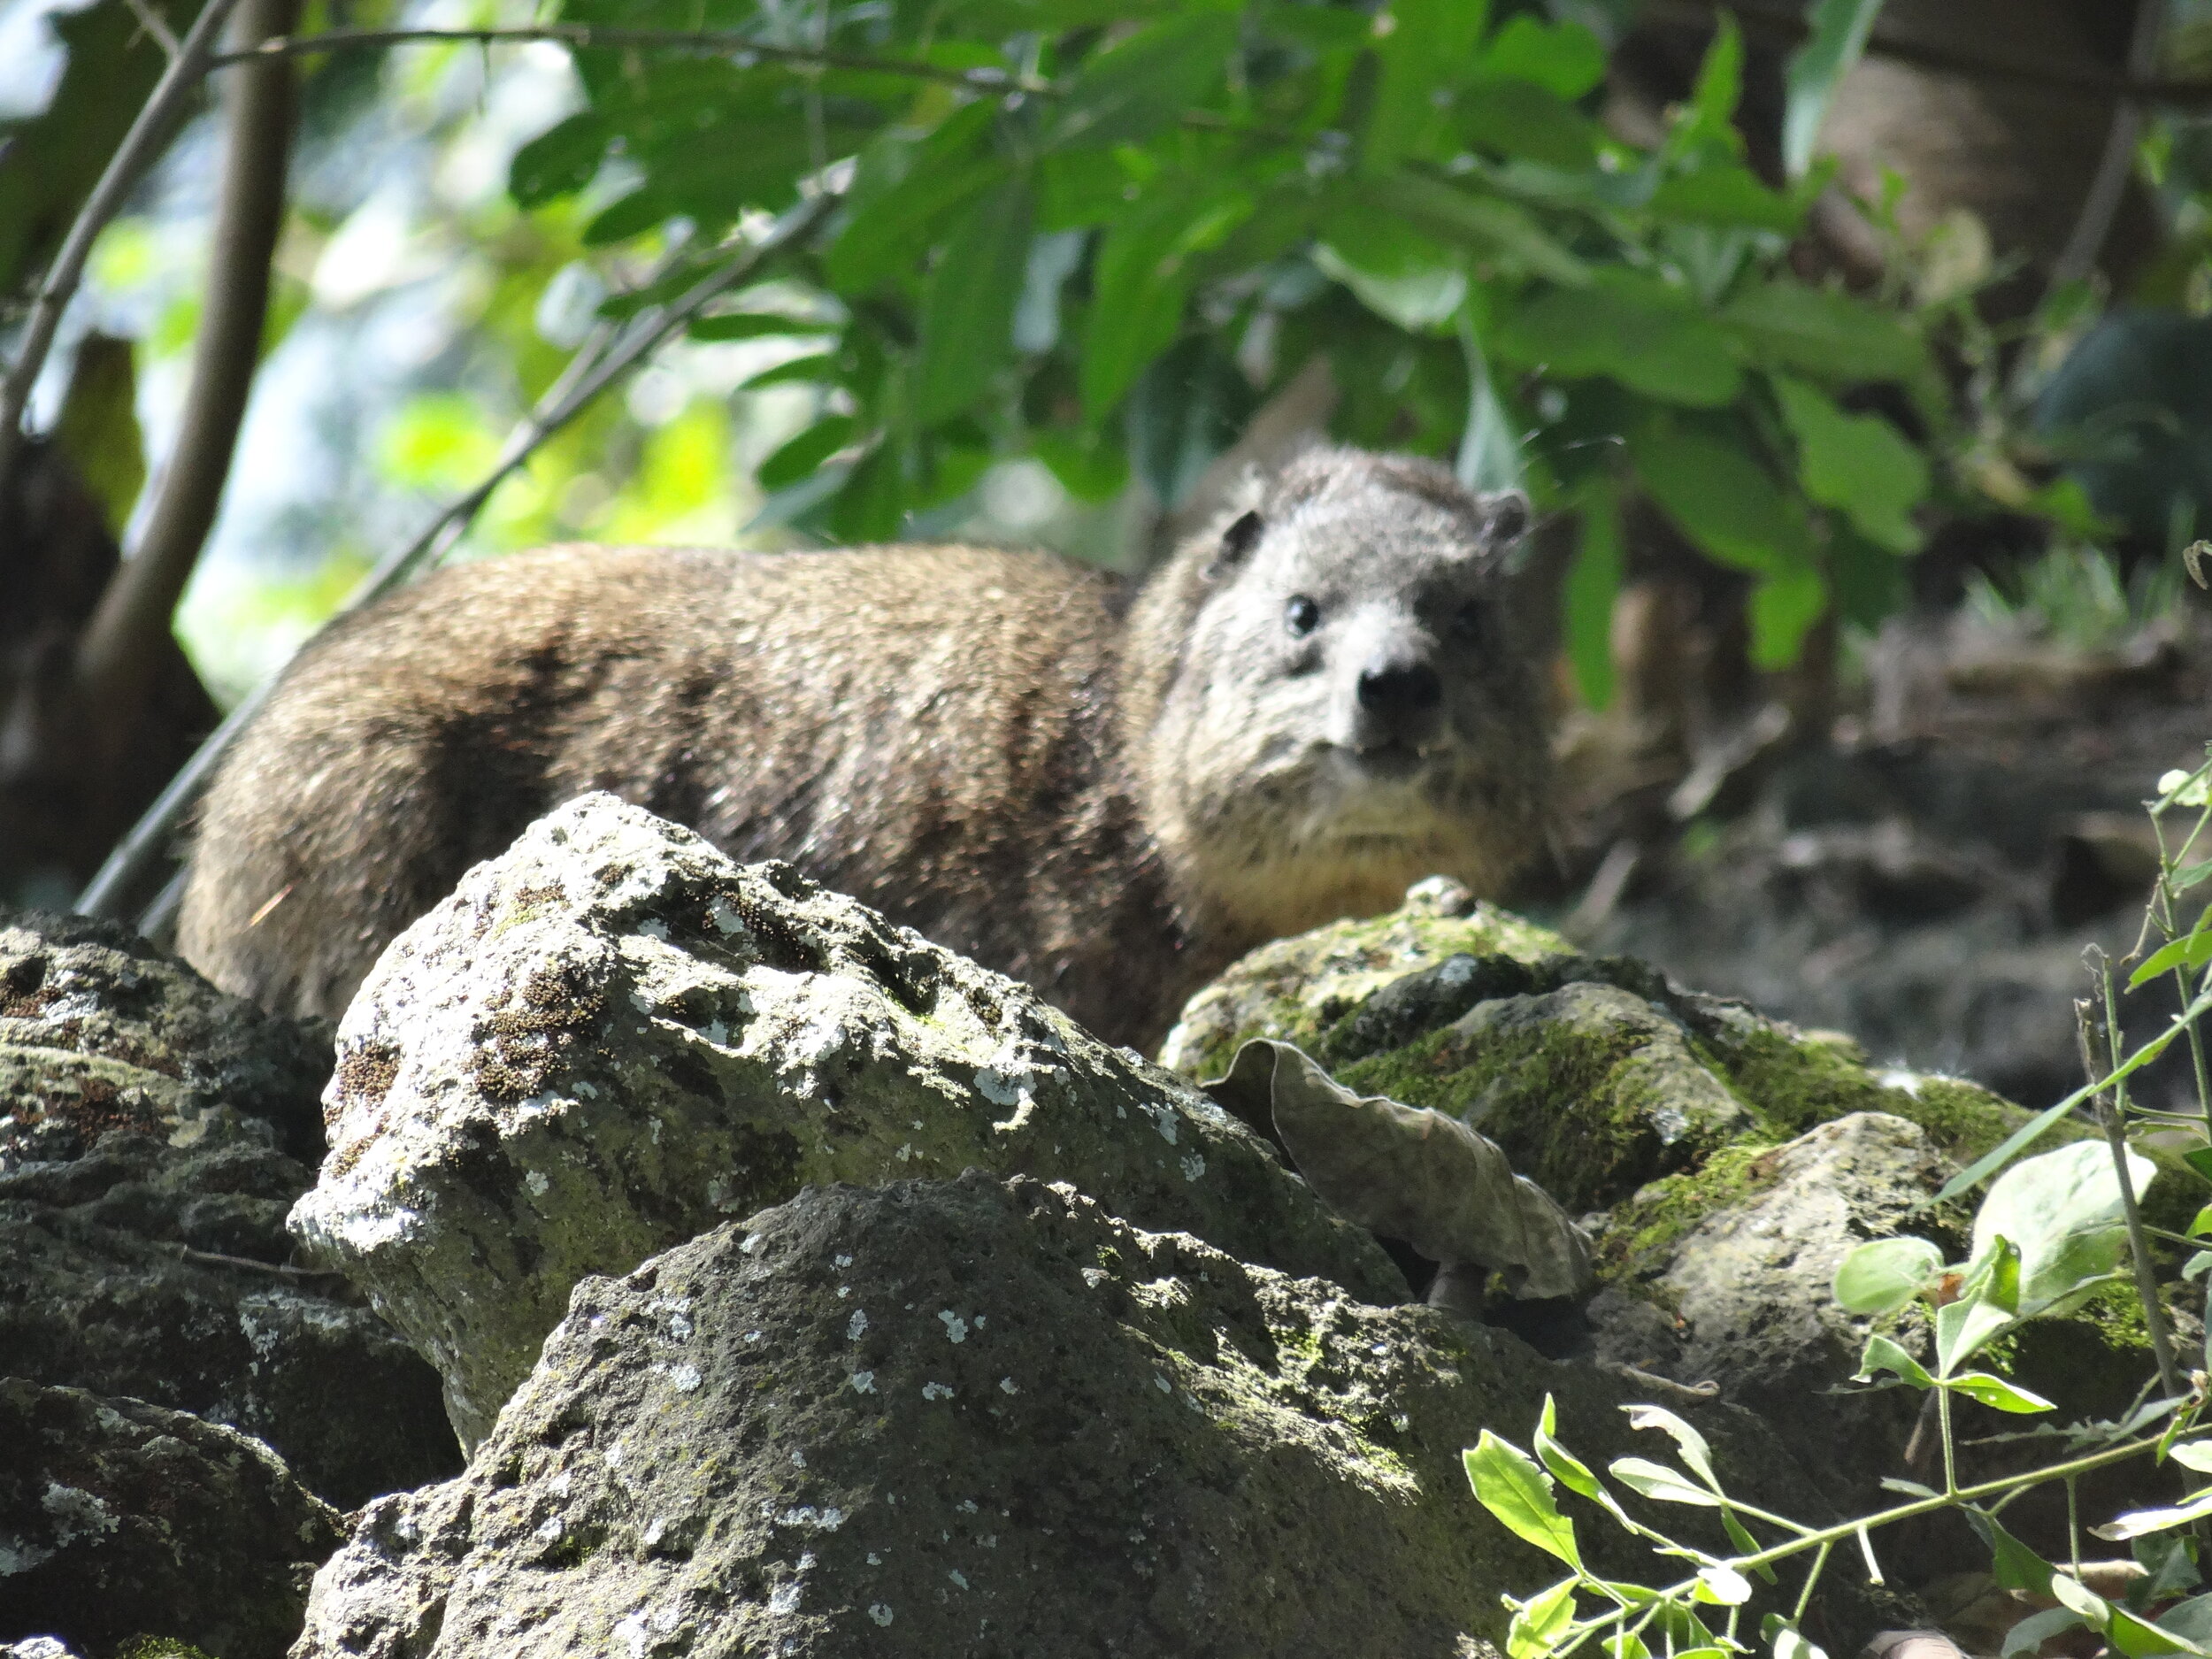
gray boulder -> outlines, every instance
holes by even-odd
[[[293,1211],[292,1229],[319,1263],[340,1267],[440,1370],[453,1424],[473,1444],[526,1374],[579,1279],[620,1271],[722,1221],[788,1198],[808,1182],[955,1176],[970,1164],[1071,1182],[1139,1225],[1190,1233],[1241,1258],[1329,1279],[1366,1301],[1402,1301],[1405,1283],[1370,1236],[1329,1215],[1263,1142],[1186,1082],[1094,1040],[1024,987],[972,964],[780,864],[739,866],[691,833],[602,794],[565,804],[486,864],[388,949],[342,1023],[327,1110],[333,1143],[318,1186]]]
[[[259,1441],[186,1414],[127,1399],[108,1400],[81,1391],[0,1378],[0,1640],[23,1648],[40,1637],[90,1659],[107,1659],[142,1638],[157,1646],[183,1644],[224,1659],[280,1659],[299,1631],[311,1575],[342,1540],[340,1517],[296,1483],[280,1462]]]
[[[315,1033],[227,996],[118,926],[76,918],[23,918],[0,929],[0,1374],[144,1399],[228,1425],[268,1440],[310,1487],[342,1506],[453,1473],[460,1462],[432,1371],[336,1277],[294,1268],[283,1218],[307,1186],[322,1137],[315,1094],[329,1073],[328,1048]]]
[[[1488,1425],[1525,1442],[1546,1393],[1557,1395],[1563,1436],[1589,1460],[1668,1449],[1631,1432],[1617,1406],[1635,1395],[1604,1371],[1548,1363],[1510,1336],[1423,1306],[1366,1306],[1328,1282],[1247,1265],[1189,1235],[1139,1232],[1066,1187],[966,1173],[956,1181],[821,1188],[679,1247],[620,1279],[588,1279],[462,1479],[372,1505],[346,1548],[318,1576],[298,1659],[446,1659],[482,1654],[1134,1655],[1443,1656],[1479,1653],[1504,1630],[1500,1593],[1548,1583],[1558,1567],[1496,1525],[1473,1499],[1458,1455]],[[1787,1510],[1819,1511],[1789,1455],[1747,1413],[1718,1404],[1685,1408],[1715,1445],[1723,1475]],[[1624,1533],[1586,1525],[1584,1546],[1599,1571],[1631,1568]],[[1826,1640],[1873,1623],[1839,1586]],[[1674,1509],[1666,1523],[1694,1532],[1711,1512]]]

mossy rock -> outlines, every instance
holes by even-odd
[[[1255,1037],[1276,1038],[1314,1052],[1318,1037],[1384,987],[1457,956],[1503,956],[1524,963],[1571,952],[1572,947],[1553,931],[1482,901],[1448,878],[1432,877],[1410,887],[1402,908],[1380,917],[1341,921],[1255,949],[1190,1000],[1162,1047],[1161,1064],[1195,1079],[1225,1074],[1239,1046]]]

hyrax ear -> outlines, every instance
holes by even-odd
[[[1517,488],[1480,495],[1478,502],[1484,518],[1484,543],[1492,549],[1502,549],[1520,539],[1528,530],[1531,519],[1531,506],[1527,496]]]
[[[1242,564],[1264,531],[1264,522],[1256,510],[1248,510],[1233,521],[1223,533],[1217,547],[1204,572],[1208,580],[1217,580],[1231,572]]]

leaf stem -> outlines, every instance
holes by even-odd
[[[2127,1087],[2124,1078],[2116,1079],[2111,1093],[2098,1096],[2099,1114],[2103,1122],[2122,1202],[2136,1282],[2162,1389],[2170,1398],[2185,1393],[2185,1384],[2175,1358],[2131,1171],[2125,1133],[2128,1108]],[[2093,969],[2101,984],[2107,1056],[2117,1069],[2122,1041],[2111,967],[2102,951],[2095,950]],[[2198,1034],[2193,1019],[2186,1025],[2193,1043]]]

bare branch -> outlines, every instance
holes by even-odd
[[[349,613],[403,585],[416,571],[448,552],[495,488],[620,375],[686,326],[714,298],[751,276],[778,250],[811,233],[841,199],[826,190],[787,211],[762,238],[745,246],[671,305],[642,311],[622,328],[596,330],[509,439],[495,465],[479,484],[449,505],[413,542],[382,561],[349,597],[338,614]],[[96,916],[119,915],[141,874],[158,856],[176,825],[196,802],[221,757],[267,699],[277,680],[273,675],[227,717],[118,845],[76,902],[78,912]]]
[[[820,49],[777,46],[735,30],[679,31],[579,24],[549,23],[539,25],[475,28],[331,29],[304,35],[268,40],[250,51],[227,52],[211,59],[211,67],[223,67],[257,58],[296,56],[335,50],[426,42],[495,43],[546,41],[580,50],[651,50],[711,55],[730,55],[808,68],[844,69],[919,79],[995,95],[1013,92],[1049,95],[1056,89],[1049,80],[986,67],[960,70],[914,60],[874,58]]]
[[[2133,98],[2122,98],[2114,110],[2103,151],[2073,229],[2053,267],[2050,281],[2052,290],[2085,277],[2096,265],[2131,176],[2145,117],[2141,104]],[[2137,0],[2137,11],[2129,42],[2127,68],[2131,78],[2147,74],[2156,65],[2166,12],[2165,0]]]
[[[295,75],[291,64],[277,58],[242,72],[226,87],[224,167],[192,374],[173,451],[154,483],[150,506],[136,546],[111,578],[77,647],[76,680],[88,733],[111,748],[128,735],[160,659],[154,644],[171,628],[173,614],[217,513],[256,369],[266,317],[271,262],[284,216],[284,189],[296,111]],[[284,32],[296,14],[299,0],[242,0],[233,19],[233,38],[243,44]]]
[[[7,477],[20,436],[24,410],[53,341],[62,313],[77,288],[95,241],[167,140],[173,123],[208,67],[215,40],[238,0],[208,0],[75,219],[40,286],[16,360],[0,384],[0,477]]]

